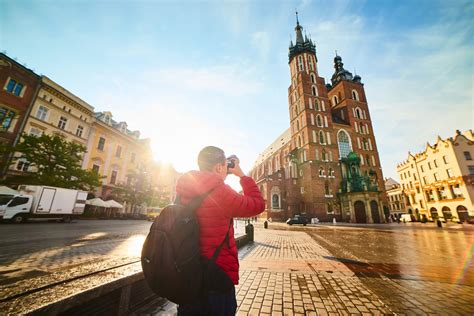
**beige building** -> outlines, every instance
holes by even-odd
[[[464,221],[470,216],[474,216],[474,150],[472,130],[468,130],[463,133],[456,131],[456,135],[444,140],[439,137],[434,145],[427,144],[426,148],[423,152],[416,154],[409,153],[408,159],[397,166],[397,171],[401,180],[401,187],[407,198],[407,212],[419,218],[425,217],[434,220],[438,218],[445,220],[450,219]]]
[[[140,139],[140,131],[129,131],[126,122],[115,122],[110,111],[95,113],[92,123],[91,130],[87,144],[87,151],[83,161],[82,168],[96,170],[102,177],[102,187],[98,189],[97,195],[105,199],[108,198],[114,185],[130,183],[139,179],[144,182],[144,177],[148,177],[147,171],[152,161],[152,155],[150,147],[149,139]]]
[[[387,193],[389,210],[390,210],[390,215],[397,216],[401,214],[407,214],[406,203],[406,197],[401,188],[400,184],[392,178],[385,178],[385,188]]]
[[[92,120],[94,108],[87,103],[47,77],[42,75],[39,90],[31,111],[24,128],[24,133],[32,135],[50,134],[56,134],[61,135],[68,141],[86,146]],[[19,159],[10,169],[18,171],[27,171],[29,167],[26,161]]]

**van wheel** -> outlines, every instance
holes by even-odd
[[[23,214],[18,214],[14,216],[11,221],[14,223],[18,224],[22,223],[26,221],[26,216]]]

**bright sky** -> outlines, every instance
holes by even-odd
[[[199,150],[206,145],[216,145],[241,158],[244,171],[248,171],[259,153],[289,126],[287,92],[290,83],[287,54],[290,35],[294,40],[295,8],[299,10],[300,22],[316,44],[319,72],[328,82],[333,72],[333,59],[335,49],[342,56],[345,68],[360,75],[365,86],[384,174],[396,178],[396,164],[406,158],[408,151],[421,151],[427,141],[433,143],[439,134],[442,138],[453,136],[456,129],[465,130],[474,127],[473,100],[474,48],[473,26],[474,2],[457,0],[445,1],[332,1],[142,1],[30,1],[0,0],[0,49],[38,73],[46,75],[95,107],[96,111],[112,110],[115,120],[128,122],[130,128],[141,130],[142,136],[151,138],[156,160],[169,161],[181,172],[196,168],[196,157]]]

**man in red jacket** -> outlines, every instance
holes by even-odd
[[[201,150],[198,156],[199,171],[190,171],[178,179],[176,192],[183,204],[187,204],[192,199],[207,192],[211,192],[196,211],[200,227],[200,245],[201,255],[210,259],[217,247],[221,244],[229,229],[229,238],[217,256],[216,263],[227,275],[232,281],[234,285],[238,285],[239,275],[239,265],[233,225],[229,228],[230,221],[235,217],[253,217],[265,210],[265,202],[254,180],[250,177],[245,176],[239,165],[239,159],[231,158],[234,163],[234,168],[228,168],[225,154],[222,149],[212,146],[208,146]],[[237,306],[234,286],[227,293],[211,291],[206,299],[191,304],[179,305],[178,310],[178,315],[235,315]],[[228,173],[238,176],[243,190],[243,196],[224,183]]]

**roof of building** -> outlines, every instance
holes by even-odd
[[[132,131],[127,128],[127,123],[125,122],[118,122],[112,119],[112,114],[109,112],[105,111],[103,112],[95,112],[94,114],[95,118],[108,125],[115,129],[120,132],[124,133],[126,135],[134,138],[139,139],[140,135],[140,131]],[[108,114],[109,116],[109,125],[106,121],[105,118]],[[122,126],[124,127],[124,131],[122,131]]]
[[[400,185],[399,184],[396,180],[393,180],[395,179],[389,177],[385,179],[385,186],[386,190],[390,190],[391,189],[395,186],[395,187]]]
[[[270,145],[261,153],[259,155],[256,160],[252,169],[256,166],[257,166],[263,162],[269,157],[275,153],[284,146],[290,142],[291,138],[291,131],[289,127],[288,129],[283,132],[280,136],[276,138],[274,142]]]
[[[441,144],[447,145],[455,143],[460,136],[468,141],[473,142],[474,140],[474,136],[470,128],[462,133],[460,130],[456,130],[456,133],[454,137],[449,137],[443,140],[438,134],[436,141],[436,143],[432,145],[428,142],[426,144],[425,150],[421,152],[413,154],[410,152],[408,152],[408,158],[397,165],[397,168],[399,168],[410,163],[410,158],[415,160],[421,156],[426,155],[428,149],[435,150]]]

